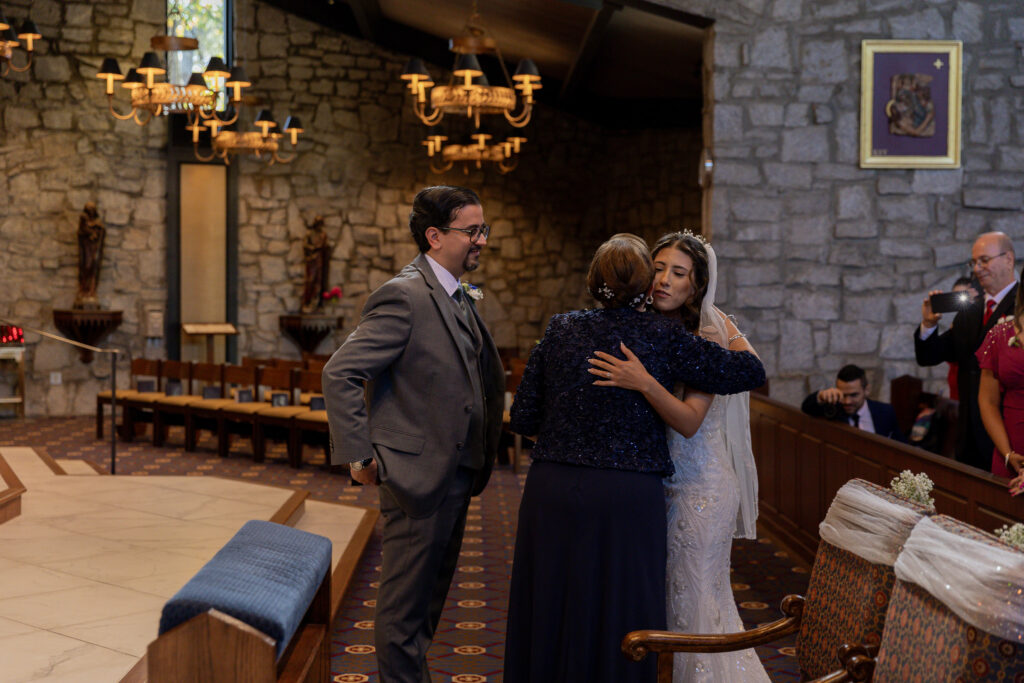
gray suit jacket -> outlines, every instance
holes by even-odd
[[[459,347],[458,311],[438,281],[423,253],[368,298],[360,323],[323,369],[323,385],[332,443],[332,465],[376,457],[382,485],[410,517],[425,517],[436,511],[453,480],[464,448],[470,447],[467,436],[473,411],[483,413],[483,455],[484,466],[476,475],[472,495],[480,494],[487,482],[495,459],[502,421],[504,388],[504,373],[494,342],[471,302],[470,307],[483,340],[480,359],[484,397],[474,396],[470,373],[477,370],[465,361]]]

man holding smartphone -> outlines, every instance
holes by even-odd
[[[969,264],[983,291],[984,296],[956,314],[949,330],[938,334],[937,327],[942,314],[933,310],[930,296],[941,292],[934,289],[922,303],[922,321],[914,333],[916,363],[922,366],[933,366],[945,362],[958,363],[957,380],[960,397],[956,453],[956,460],[986,471],[990,470],[993,445],[981,420],[978,402],[980,371],[975,352],[989,331],[1003,316],[1012,315],[1016,293],[1014,244],[1004,232],[989,232],[979,236],[974,243]]]

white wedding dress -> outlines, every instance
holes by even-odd
[[[667,429],[669,450],[675,469],[674,475],[665,480],[668,525],[667,606],[669,631],[706,634],[744,631],[732,590],[730,576],[730,556],[733,536],[737,529],[737,513],[740,503],[740,488],[726,442],[725,397],[715,396],[697,433],[688,439],[671,429]],[[737,652],[717,653],[685,653],[675,655],[673,683],[742,683],[770,681],[754,650],[749,649]]]

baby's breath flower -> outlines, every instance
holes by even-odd
[[[909,470],[905,470],[890,482],[890,489],[897,495],[910,501],[918,503],[930,508],[934,508],[934,499],[929,496],[934,485],[930,478],[924,473],[914,474]]]
[[[994,531],[995,535],[999,537],[1004,542],[1020,549],[1024,551],[1024,524],[1020,523],[1016,523],[1011,526],[1004,525]]]

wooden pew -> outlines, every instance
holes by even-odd
[[[326,538],[270,522],[250,521],[163,607],[158,638],[148,645],[146,661],[148,683],[181,683],[199,681],[223,683],[274,683],[325,682],[330,675],[331,543]]]
[[[886,487],[902,470],[927,473],[935,484],[936,511],[988,530],[1024,519],[1024,496],[1012,497],[1007,493],[1006,480],[947,458],[836,422],[807,416],[799,408],[756,394],[750,394],[751,434],[759,481],[760,525],[799,555],[808,564],[813,560],[819,542],[818,527],[838,489],[847,481],[858,477]]]

